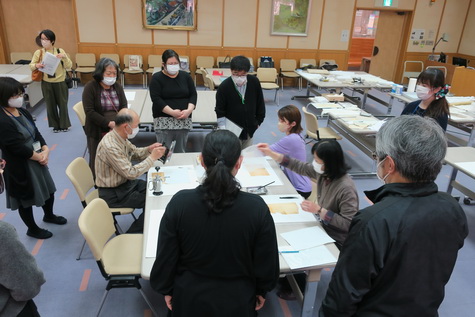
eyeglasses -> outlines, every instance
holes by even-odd
[[[372,156],[373,160],[377,161],[379,158],[379,161],[381,161],[389,155],[385,154],[381,157],[378,156],[376,152],[372,152]]]

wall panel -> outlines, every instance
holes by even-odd
[[[76,0],[75,2],[77,17],[77,21],[79,37],[78,42],[100,43],[115,43],[114,20],[113,11],[113,0],[104,0],[100,1],[94,0]],[[56,11],[55,16],[58,15]]]
[[[444,1],[439,1],[433,2],[427,1],[418,1],[416,7],[412,29],[419,29],[424,30],[425,33],[423,41],[436,41],[436,38],[439,27],[439,25],[442,15],[442,11],[444,7]],[[409,40],[408,44],[407,51],[414,52],[431,52],[433,45],[422,45],[424,44],[414,45],[413,40]]]
[[[258,19],[257,47],[262,48],[286,48],[288,36],[281,36],[271,35],[271,23],[272,5],[272,1],[268,0],[259,0]]]
[[[308,28],[306,37],[297,37],[293,36],[289,37],[289,49],[318,49],[318,41],[320,33],[320,27],[322,18],[322,14],[323,4],[324,0],[312,0],[311,5]]]
[[[257,2],[254,0],[242,0],[238,1],[232,0],[224,0],[224,26],[223,24],[224,37],[223,46],[244,47],[253,47],[255,43],[256,33],[256,28]]]
[[[154,44],[157,45],[169,45],[169,48],[173,48],[174,45],[188,45],[188,32],[190,32],[191,31],[171,30],[154,30]]]
[[[471,0],[471,3],[467,18],[463,32],[461,43],[459,49],[459,53],[469,55],[475,55],[475,0]],[[475,63],[473,60],[472,63]]]
[[[321,33],[320,49],[327,50],[347,50],[349,46],[349,41],[341,41],[340,38],[343,30],[349,30],[349,36],[351,36],[352,25],[354,10],[355,0],[326,0],[325,3],[323,15],[323,23]]]
[[[222,14],[223,2],[220,0],[199,0],[197,7],[197,31],[189,31],[189,45],[198,46],[204,45],[213,46],[221,46],[222,28]]]
[[[437,40],[441,37],[443,33],[448,34],[449,38],[448,42],[440,41],[436,48],[436,52],[456,52],[460,43],[463,27],[470,2],[470,0],[446,0],[446,4],[444,9],[442,18],[441,20],[439,32],[437,36]]]
[[[141,2],[137,1],[123,0],[115,0],[116,17],[117,43],[144,44],[152,44],[152,31],[143,27],[142,12]]]

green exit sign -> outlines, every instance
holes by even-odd
[[[387,7],[391,7],[392,6],[392,2],[394,1],[390,0],[383,0],[383,6]]]

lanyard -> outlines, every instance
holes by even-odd
[[[3,109],[8,112],[10,116],[16,120],[23,126],[24,126],[34,141],[35,139],[35,138],[31,131],[30,130],[27,126],[28,125],[24,125],[21,120],[20,120],[16,117],[9,111],[5,108]],[[34,125],[33,122],[32,125]]]
[[[245,99],[244,97],[238,89],[236,85],[234,83],[234,86],[241,100],[242,104],[245,104]]]
[[[418,105],[417,105],[414,110],[412,114],[416,114],[416,113],[419,108],[422,112],[421,113],[422,116],[425,112],[425,109],[420,108]]]

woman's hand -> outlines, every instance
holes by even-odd
[[[38,154],[40,154],[40,160],[39,158],[38,163],[44,166],[48,164],[49,156],[48,157],[47,153],[43,152]]]
[[[172,116],[177,119],[180,119],[178,118],[182,115],[182,111],[178,109],[172,109],[168,114]]]
[[[178,118],[177,116],[177,119],[185,119],[189,117],[191,115],[192,111],[193,110],[187,109],[182,111],[181,110],[181,114]]]
[[[265,155],[269,156],[278,163],[280,164],[282,161],[285,155],[272,151],[267,143],[258,143],[257,146],[258,149]]]
[[[170,311],[172,311],[172,296],[168,295],[165,295],[164,298],[167,306]]]
[[[59,59],[61,59],[65,57],[65,54],[60,53],[55,56]]]
[[[36,63],[38,64],[35,64],[35,67],[38,69],[40,69],[44,67],[44,64],[40,63]]]
[[[309,212],[314,214],[318,214],[319,209],[320,211],[321,206],[313,202],[306,200],[305,200],[301,203],[301,207],[304,211]]]

